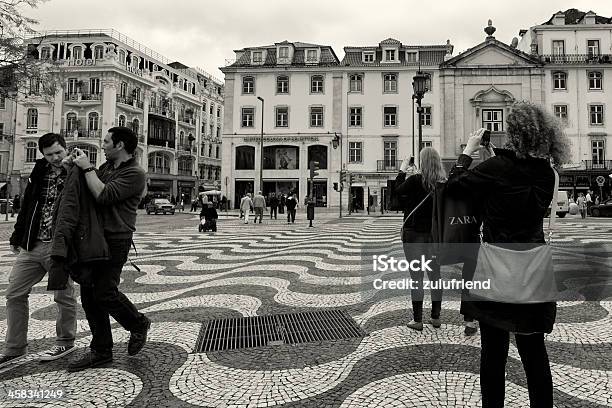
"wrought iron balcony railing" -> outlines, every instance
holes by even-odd
[[[596,161],[590,160],[584,160],[583,163],[585,164],[585,168],[588,170],[596,169],[607,170],[612,170],[612,160],[600,160]]]
[[[398,160],[377,160],[377,171],[382,172],[388,171],[390,172],[399,171],[402,161]]]
[[[606,64],[612,64],[612,54],[545,54],[540,56],[540,58],[544,63],[567,64],[597,63]]]

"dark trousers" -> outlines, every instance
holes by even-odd
[[[296,210],[294,209],[287,209],[287,221],[293,223],[295,222],[296,212]]]
[[[111,257],[109,261],[101,262],[95,266],[92,274],[93,282],[91,286],[81,286],[81,295],[82,305],[93,336],[90,347],[94,352],[107,353],[112,352],[113,342],[109,315],[113,317],[119,324],[129,331],[133,330],[143,323],[144,315],[140,313],[125,295],[118,290],[122,268],[126,261],[131,244],[131,239],[107,239]]]
[[[481,336],[481,349],[480,380],[483,403],[483,408],[496,408],[504,406],[505,388],[505,369],[509,346],[509,332],[480,322]],[[552,377],[543,333],[527,335],[515,334],[516,343],[527,378],[530,407],[535,408],[549,408],[553,406],[553,390]]]
[[[430,233],[424,233],[408,230],[404,230],[402,238],[404,251],[406,260],[421,259],[421,255],[425,255],[427,259],[432,259],[433,253]],[[422,321],[424,292],[423,286],[424,275],[424,271],[414,271],[410,270],[410,275],[415,288],[411,290],[411,296],[414,319],[417,323]],[[440,287],[435,289],[431,289],[431,296],[432,302],[431,317],[436,319],[440,318],[442,296],[442,289]],[[427,271],[430,282],[440,285],[437,281],[440,279],[440,265],[434,260],[429,265],[432,271]]]
[[[270,207],[270,214],[271,220],[272,218],[277,219],[277,207]]]
[[[462,273],[462,278],[464,282],[472,281],[475,272],[477,257],[471,257],[463,262]],[[468,312],[464,310],[464,306],[465,302],[469,302],[469,289],[462,289],[461,298],[461,302],[460,313],[463,314],[465,322],[473,322],[474,320],[473,316]]]

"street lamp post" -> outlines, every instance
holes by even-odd
[[[261,114],[261,124],[260,147],[260,173],[259,177],[260,181],[259,190],[263,192],[263,156],[264,152],[263,152],[264,130],[264,98],[263,98],[259,96],[256,98],[261,101],[262,105]]]
[[[423,73],[419,70],[413,78],[413,84],[412,82],[414,92],[413,97],[416,101],[417,105],[418,121],[418,143],[417,154],[419,158],[422,144],[422,115],[423,109],[421,103],[422,99],[424,95],[428,90],[426,85],[427,85],[428,76]],[[415,161],[420,162],[416,156]]]
[[[339,192],[339,218],[342,218],[342,194],[343,188],[342,177],[343,173],[342,162],[342,140],[341,136],[334,132],[334,138],[332,141],[332,145],[334,149],[340,147],[340,163],[339,184],[338,188]]]

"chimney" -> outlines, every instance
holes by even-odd
[[[590,11],[586,13],[583,19],[583,24],[591,25],[595,25],[596,23],[596,14],[592,11]]]
[[[565,25],[565,14],[561,11],[560,11],[553,15],[552,25]]]

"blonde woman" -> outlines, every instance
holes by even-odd
[[[432,224],[433,192],[437,183],[446,180],[446,175],[440,157],[437,151],[429,146],[420,151],[420,163],[419,170],[414,174],[407,177],[407,172],[410,168],[410,162],[408,158],[402,163],[399,174],[396,178],[396,188],[394,193],[398,195],[404,212],[404,226],[402,230],[402,239],[406,260],[420,259],[424,254],[428,260],[433,258],[431,232]],[[423,329],[423,299],[424,295],[423,284],[424,271],[411,271],[411,278],[415,288],[411,290],[413,314],[413,320],[408,323],[409,328],[420,331]],[[436,329],[441,326],[440,318],[442,294],[442,289],[432,289],[431,294],[432,300],[431,323]],[[431,269],[428,273],[430,281],[437,281],[440,277],[440,267],[434,260],[429,265]]]

